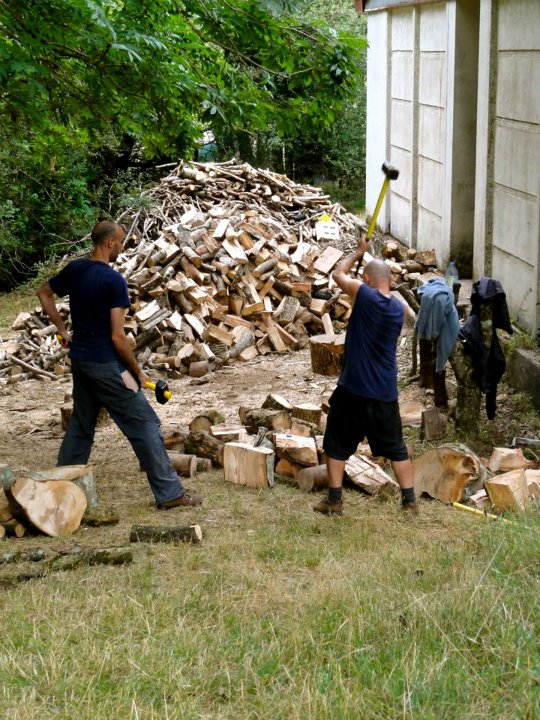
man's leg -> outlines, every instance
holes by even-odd
[[[342,514],[343,503],[342,496],[342,488],[345,465],[345,461],[339,460],[333,458],[327,457],[326,461],[328,482],[328,497],[320,501],[317,505],[313,507],[313,510],[325,514]]]
[[[92,382],[79,367],[77,360],[72,360],[73,380],[73,413],[71,417],[59,451],[57,463],[60,466],[76,464],[87,464],[93,444],[96,424],[101,407],[101,403],[97,397]]]
[[[401,488],[402,500],[402,507],[417,513],[418,509],[414,488],[414,478],[413,467],[410,459],[399,461],[391,461],[392,469]]]

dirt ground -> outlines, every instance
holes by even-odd
[[[237,490],[223,481],[223,472],[218,470],[184,482],[188,489],[204,496],[203,506],[178,517],[179,511],[159,512],[155,508],[145,474],[140,471],[133,450],[111,420],[97,428],[94,446],[91,457],[100,505],[117,512],[121,519],[118,526],[95,529],[83,527],[75,536],[41,541],[50,542],[55,550],[75,542],[98,546],[124,544],[132,523],[167,524],[198,522],[203,526],[227,521],[227,490]],[[155,404],[164,433],[185,428],[195,415],[213,409],[221,411],[227,424],[239,425],[238,407],[260,407],[269,392],[280,394],[293,403],[319,403],[323,395],[333,390],[337,379],[323,377],[311,371],[308,348],[301,351],[261,356],[247,363],[237,362],[199,379],[186,378],[168,382],[174,396],[165,406]],[[70,376],[58,381],[33,379],[0,389],[1,406],[0,421],[0,463],[8,463],[16,473],[28,470],[35,471],[54,467],[63,434],[60,419],[60,407],[66,393],[71,391]],[[400,370],[400,404],[421,403],[427,408],[432,404],[432,394],[407,381],[410,369],[412,332],[409,327],[399,342],[398,359]],[[515,412],[504,384],[500,392],[497,418],[491,427],[491,442],[508,445],[512,437],[511,420]],[[422,451],[417,429],[405,428],[406,439],[414,454]],[[447,380],[449,399],[455,398],[455,382],[450,370]],[[538,427],[528,427],[529,434],[540,431],[540,419]],[[313,497],[305,496],[304,503],[312,503]],[[10,544],[22,542],[9,539],[5,542]],[[300,493],[289,486],[287,492]]]

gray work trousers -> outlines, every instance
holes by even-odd
[[[127,372],[119,361],[100,363],[72,359],[73,389],[73,412],[59,452],[58,465],[87,464],[93,444],[95,429],[100,410],[103,406],[131,444],[136,455],[146,472],[151,489],[158,504],[181,496],[184,491],[177,474],[171,464],[165,447],[158,417],[141,390],[135,391],[126,385],[123,375]]]

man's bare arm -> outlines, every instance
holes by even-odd
[[[363,234],[358,243],[357,249],[350,255],[344,258],[336,267],[332,275],[333,279],[343,292],[347,294],[353,301],[362,282],[355,278],[351,278],[349,274],[353,267],[362,259],[365,252],[369,250],[370,243]]]
[[[65,326],[64,320],[60,314],[56,306],[55,294],[50,287],[49,283],[46,282],[37,289],[37,294],[41,305],[52,322],[56,325],[58,332],[62,337],[62,343],[66,348],[69,343],[70,337]]]
[[[150,379],[139,366],[124,330],[124,323],[127,310],[124,308],[114,308],[110,310],[111,324],[111,338],[116,351],[120,357],[132,373],[138,380],[141,386],[144,387],[146,382]]]

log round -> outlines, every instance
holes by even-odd
[[[197,457],[194,455],[184,454],[177,452],[168,452],[169,458],[173,467],[180,476],[191,478],[197,475]]]
[[[18,477],[15,482],[6,492],[11,509],[15,517],[32,525],[45,534],[54,537],[71,533],[78,528],[87,507],[87,499],[82,489],[72,482],[60,480],[56,481],[40,481],[27,477]]]
[[[327,468],[325,464],[316,466],[303,468],[298,474],[296,480],[297,478],[298,487],[305,492],[309,492],[318,490],[328,486]]]
[[[333,335],[324,334],[314,336],[310,338],[310,351],[312,372],[326,376],[336,377],[340,375],[344,350],[345,334]]]
[[[248,428],[248,432],[256,432],[261,426],[272,430],[280,431],[287,430],[291,427],[291,418],[288,412],[280,410],[255,409],[251,409],[246,411],[242,420],[243,424]]]
[[[437,448],[430,449],[414,460],[413,465],[415,489],[418,497],[424,492],[433,498],[448,502],[458,502],[465,499],[465,488],[470,488],[469,493],[475,492],[476,485],[482,481],[482,467],[479,459],[474,453],[464,446],[456,445],[443,445]]]

